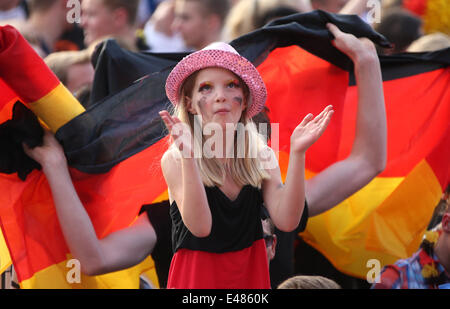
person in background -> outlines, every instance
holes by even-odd
[[[450,36],[439,32],[434,32],[436,33],[428,34],[423,36],[411,43],[411,45],[407,48],[407,52],[429,52],[438,50],[450,47]]]
[[[263,238],[265,241],[267,256],[270,266],[270,261],[275,257],[276,251],[277,237],[275,233],[275,227],[272,220],[269,218],[265,218],[267,219],[262,220],[263,232]]]
[[[25,0],[3,0],[1,1],[0,2],[0,21],[15,20],[26,20],[28,16],[28,8],[27,4]]]
[[[372,289],[450,289],[450,207],[447,199],[447,207],[443,215],[441,223],[433,230],[426,232],[422,243],[419,250],[415,252],[412,256],[406,259],[402,259],[391,265],[387,265],[382,271],[378,283],[372,284]]]
[[[92,84],[94,76],[94,69],[90,60],[90,52],[86,49],[81,51],[66,51],[53,53],[47,56],[44,60],[47,65],[55,74],[62,83],[67,87],[70,92],[74,94],[90,84]]]
[[[382,7],[382,11],[388,11],[394,9],[398,9],[403,7],[403,4],[404,0],[383,0],[381,3]]]
[[[84,38],[86,46],[97,43],[100,40],[108,38],[114,38],[122,41],[125,46],[134,51],[144,50],[148,50],[148,47],[145,43],[142,38],[137,35],[137,26],[136,22],[139,0],[83,0],[81,6],[81,26],[84,32]]]
[[[66,6],[68,0],[29,0],[27,2],[30,14],[28,19],[24,20],[14,20],[9,23],[20,31],[21,33],[36,50],[41,57],[44,57],[54,51],[56,45],[63,33],[72,26],[66,20],[67,9]]]
[[[276,289],[342,289],[337,283],[332,280],[322,276],[295,276],[286,280],[279,285]]]
[[[223,31],[223,38],[230,41],[261,27],[267,22],[275,18],[298,12],[295,5],[293,4],[291,0],[240,0],[236,5],[232,7],[226,19]]]
[[[311,6],[313,10],[317,10],[318,9],[332,13],[339,13],[344,7],[348,1],[349,0],[310,0],[311,2]]]
[[[155,11],[159,5],[168,0],[140,0],[139,3],[137,14],[137,25],[139,29],[143,29],[146,23]]]
[[[144,33],[146,40],[151,52],[181,52],[188,51],[188,49],[185,45],[183,39],[179,33],[174,31],[172,26],[175,16],[175,0],[166,0],[159,4],[155,11],[144,27]]]
[[[392,54],[405,52],[409,45],[423,35],[422,28],[422,20],[408,11],[403,9],[392,9],[384,12],[380,23],[375,23],[374,28],[375,30],[386,37],[393,45],[393,49],[378,49],[379,53],[388,55]]]
[[[175,18],[173,22],[173,30],[180,33],[186,46],[187,47],[194,50],[199,50],[216,41],[220,41],[224,22],[229,10],[229,4],[228,0],[175,0]]]
[[[314,1],[306,0],[241,0],[232,8],[228,16],[224,28],[223,35],[226,40],[231,40],[262,27],[272,20],[282,17],[297,13],[304,13],[309,12],[315,9],[319,9],[334,13],[347,14],[355,14],[363,16],[367,11],[367,0],[343,0],[339,1],[329,0],[318,0]]]
[[[265,12],[266,13],[259,17],[261,18],[255,20],[255,24],[256,28],[260,28],[272,21],[279,18],[299,13],[297,10],[289,6],[277,6]]]

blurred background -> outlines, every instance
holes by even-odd
[[[90,62],[90,55],[97,44],[106,38],[115,38],[121,46],[132,51],[175,52],[199,50],[215,40],[229,41],[263,26],[272,20],[287,15],[319,9],[335,13],[357,14],[394,44],[391,49],[378,50],[380,54],[389,54],[435,50],[450,46],[450,1],[446,0],[0,0],[0,25],[10,24],[18,29],[68,88],[75,94],[88,87],[92,80],[94,72]]]

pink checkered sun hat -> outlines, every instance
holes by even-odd
[[[261,111],[266,101],[267,94],[265,85],[259,73],[251,62],[240,55],[231,45],[221,42],[215,42],[202,49],[187,56],[180,61],[174,68],[169,75],[166,82],[166,93],[170,101],[175,105],[179,104],[181,87],[186,79],[190,75],[199,70],[210,67],[217,67],[224,68],[229,70],[241,78],[248,86],[250,93],[249,104],[246,117],[251,118]]]

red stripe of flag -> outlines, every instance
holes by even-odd
[[[28,176],[26,182],[22,182],[14,175],[8,175],[0,174],[0,205],[9,205],[0,207],[0,215],[2,228],[17,274],[19,282],[30,278],[37,272],[65,260],[69,251],[62,234],[53,204],[49,187],[45,177],[40,171],[35,171]],[[81,173],[75,169],[71,169],[72,178],[80,199],[91,219],[97,234],[100,238],[129,225],[136,217],[142,205],[152,203],[166,188],[159,162],[168,145],[166,137],[160,141],[117,165],[109,173],[93,175]]]
[[[0,26],[0,76],[19,97],[25,103],[31,103],[43,97],[56,87],[60,82],[52,71],[46,66],[44,62],[17,30],[11,26]]]

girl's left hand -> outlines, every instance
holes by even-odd
[[[291,136],[291,152],[300,153],[305,153],[308,148],[316,141],[317,141],[322,134],[325,130],[329,123],[334,112],[333,107],[329,105],[317,116],[314,119],[312,114],[308,114],[298,126],[294,130]]]

